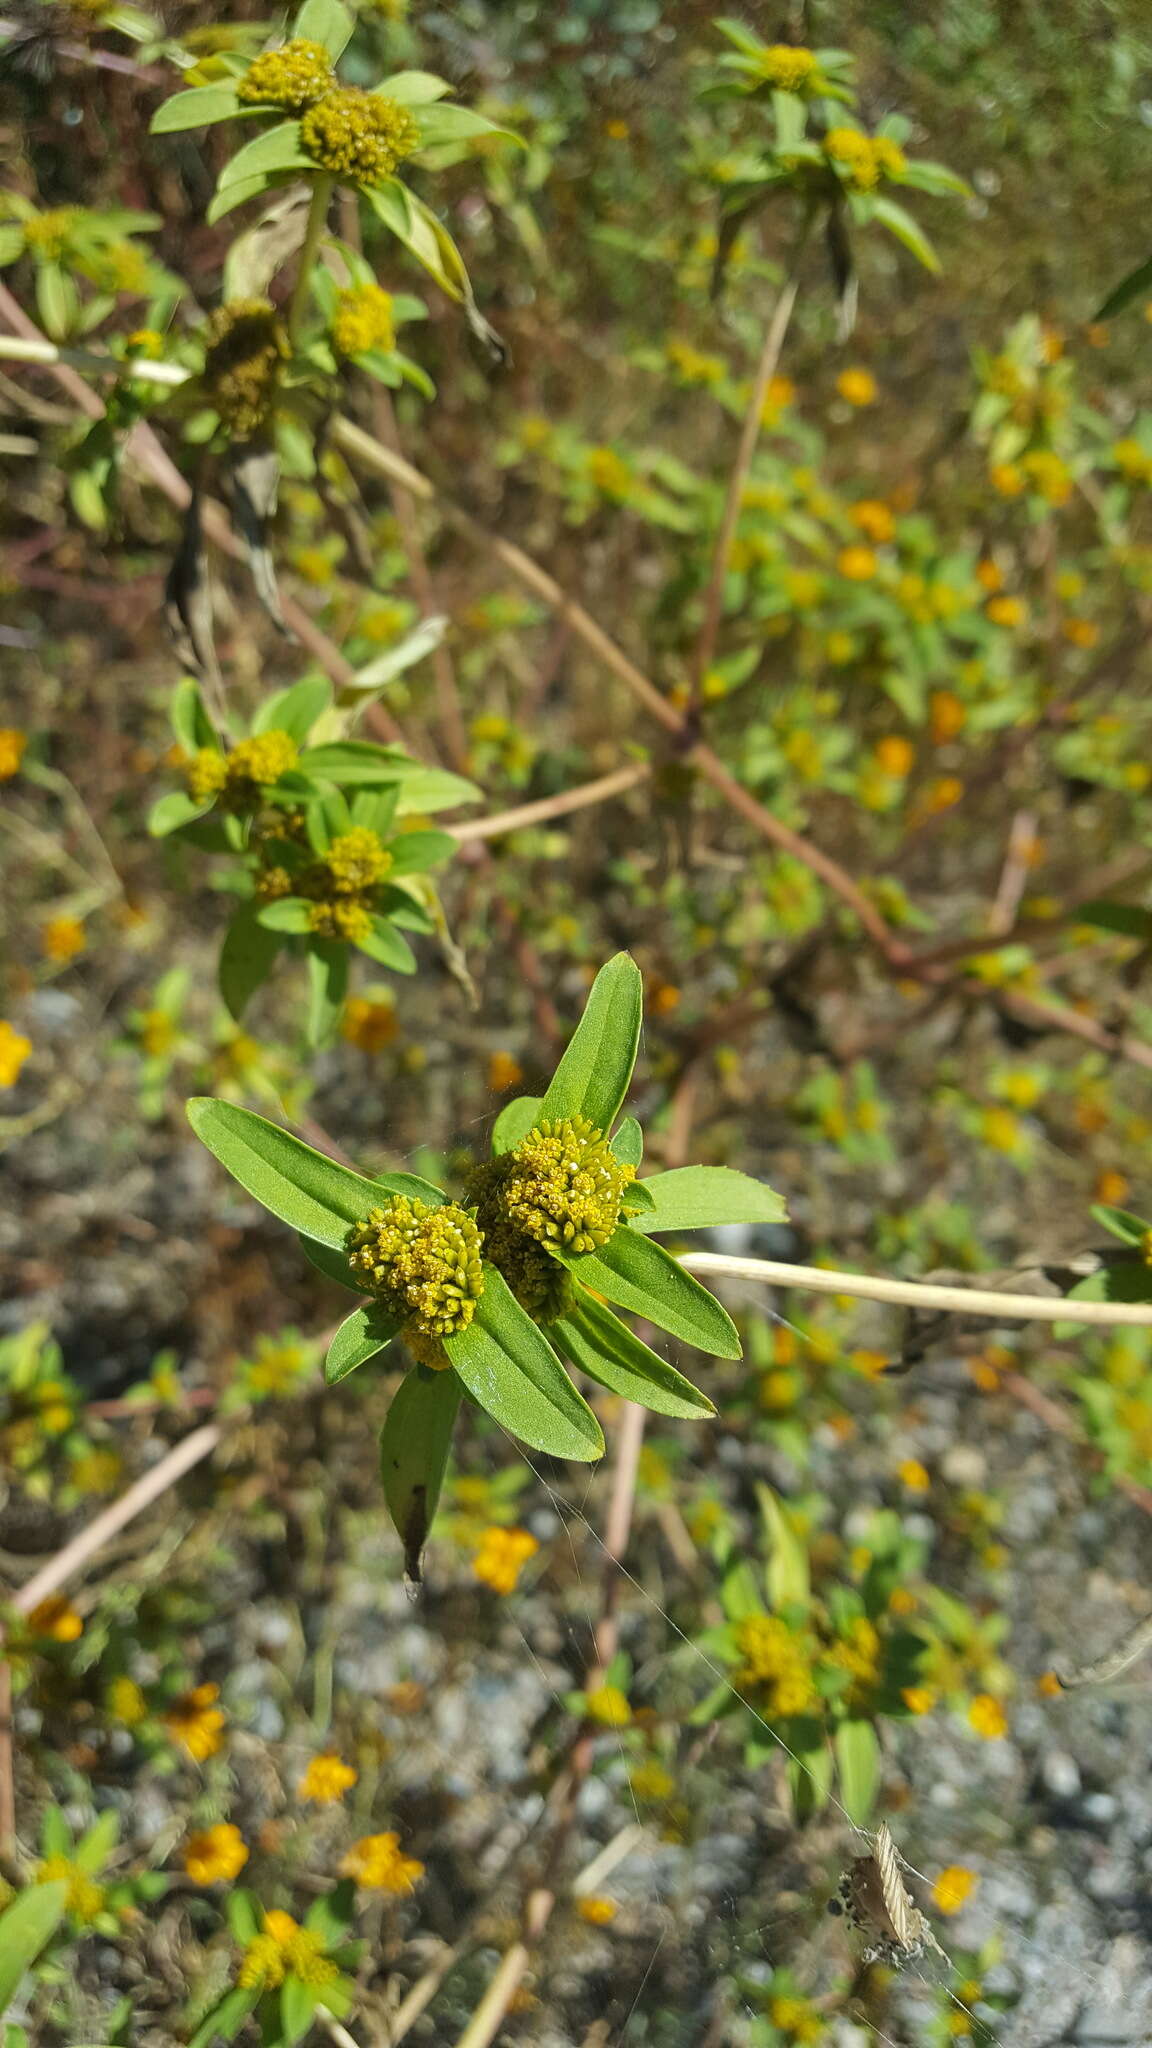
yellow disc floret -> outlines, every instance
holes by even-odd
[[[270,300],[255,298],[230,301],[211,314],[205,329],[204,383],[212,403],[235,440],[249,439],[266,424],[273,407],[280,366],[291,354],[287,333]]]
[[[307,38],[295,38],[276,50],[264,52],[257,56],[237,86],[237,97],[243,103],[264,105],[299,114],[335,89],[336,81],[329,52],[320,44]]]
[[[249,782],[261,785],[273,785],[296,766],[299,755],[297,743],[288,732],[272,728],[239,743],[230,753],[227,763],[228,779],[231,784]]]
[[[404,1335],[440,1339],[469,1328],[484,1287],[481,1253],[482,1235],[473,1216],[453,1202],[434,1207],[417,1198],[396,1195],[352,1228],[347,1239],[349,1264],[368,1277],[384,1304],[404,1319]]]
[[[813,82],[818,67],[815,53],[808,48],[776,43],[758,53],[758,66],[765,80],[780,90],[797,93]]]
[[[812,1711],[818,1701],[804,1642],[791,1632],[784,1622],[775,1617],[753,1614],[739,1623],[736,1632],[737,1646],[743,1661],[736,1674],[736,1683],[744,1689],[755,1688],[770,1716],[792,1716]]]
[[[332,889],[338,895],[352,895],[375,887],[385,878],[393,864],[393,858],[375,831],[362,827],[355,827],[333,839],[324,858],[323,864]]]
[[[203,747],[197,750],[185,767],[185,779],[188,795],[197,803],[205,803],[220,793],[228,780],[228,767],[226,757],[214,748]]]
[[[380,94],[341,87],[327,93],[304,114],[300,128],[301,146],[321,169],[350,182],[370,185],[379,183],[421,146],[420,130],[414,117],[401,104]]]
[[[367,284],[340,292],[336,311],[332,324],[332,340],[338,352],[351,358],[375,348],[389,353],[396,345],[392,295],[375,284]]]

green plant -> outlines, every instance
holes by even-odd
[[[235,1179],[301,1235],[306,1254],[327,1276],[375,1297],[346,1318],[329,1349],[324,1375],[334,1385],[400,1337],[416,1360],[394,1399],[382,1435],[382,1466],[387,1502],[414,1572],[435,1507],[462,1392],[529,1446],[555,1456],[594,1461],[604,1448],[599,1424],[564,1365],[661,1414],[699,1417],[713,1413],[711,1401],[632,1333],[605,1304],[612,1301],[690,1345],[723,1357],[740,1356],[740,1337],[723,1307],[658,1245],[651,1234],[740,1221],[779,1221],[785,1212],[780,1196],[726,1167],[683,1168],[637,1181],[643,1135],[629,1116],[612,1135],[631,1080],[641,1026],[642,978],[628,955],[619,955],[597,975],[580,1023],[543,1098],[519,1097],[496,1118],[492,1160],[476,1168],[459,1205],[426,1180],[402,1172],[366,1177],[342,1167],[251,1112],[207,1098],[188,1104],[193,1129]]]

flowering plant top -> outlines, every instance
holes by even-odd
[[[620,1115],[635,1064],[642,1018],[642,981],[634,961],[620,953],[596,977],[583,1016],[544,1096],[520,1098],[507,1106],[494,1125],[491,1159],[477,1165],[458,1204],[430,1182],[404,1172],[369,1177],[341,1166],[254,1113],[212,1098],[193,1099],[187,1113],[198,1136],[243,1187],[300,1234],[306,1255],[326,1275],[369,1297],[347,1317],[330,1344],[324,1374],[332,1385],[401,1338],[415,1361],[393,1400],[381,1438],[385,1494],[414,1576],[442,1482],[459,1403],[464,1392],[512,1434],[547,1455],[593,1461],[604,1451],[602,1430],[571,1372],[662,1414],[696,1419],[715,1413],[712,1402],[613,1313],[618,1307],[714,1357],[739,1358],[740,1338],[726,1310],[659,1245],[654,1235],[747,1221],[778,1222],[786,1214],[781,1198],[763,1185],[726,1167],[687,1167],[637,1179],[644,1139],[636,1119]]]

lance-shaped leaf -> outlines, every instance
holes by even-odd
[[[363,1220],[389,1190],[383,1182],[366,1178],[311,1148],[283,1128],[249,1110],[214,1098],[192,1098],[186,1106],[190,1123],[199,1138],[240,1185],[272,1213],[302,1235],[342,1251],[350,1225]],[[430,1183],[427,1198],[445,1199]]]
[[[578,1308],[549,1326],[555,1345],[574,1367],[615,1393],[662,1415],[694,1419],[715,1414],[714,1404],[690,1382],[634,1335],[611,1311],[581,1291]]]
[[[184,677],[175,687],[170,706],[170,719],[175,738],[187,753],[191,754],[203,747],[219,748],[219,741],[196,681],[191,677]]]
[[[414,973],[417,964],[414,954],[393,923],[381,916],[373,916],[370,930],[355,941],[358,949],[380,964],[397,973]]]
[[[219,176],[217,194],[221,196],[233,187],[247,185],[251,180],[292,169],[317,170],[316,163],[305,154],[300,143],[300,122],[291,119],[264,131],[245,144],[224,167]]]
[[[150,123],[149,132],[153,134],[171,133],[206,126],[238,115],[240,108],[235,83],[219,83],[191,89],[174,94],[157,109]]]
[[[310,944],[307,957],[309,984],[309,1001],[307,1017],[307,1034],[310,1045],[317,1046],[325,1044],[334,1031],[347,991],[349,971],[348,948],[343,942],[316,938]]]
[[[370,1305],[357,1307],[342,1323],[330,1343],[324,1363],[324,1377],[328,1385],[336,1384],[385,1348],[400,1330],[400,1318],[390,1314],[378,1301]]]
[[[643,1158],[643,1133],[639,1123],[633,1116],[624,1118],[611,1140],[611,1148],[615,1156],[621,1163],[638,1168]]]
[[[312,930],[311,918],[314,905],[306,899],[294,897],[283,897],[261,904],[257,912],[257,921],[260,927],[271,932],[293,935],[301,935]]]
[[[548,1087],[541,1110],[542,1118],[553,1119],[583,1116],[604,1133],[610,1130],[626,1094],[636,1061],[642,1017],[643,985],[639,969],[627,953],[619,953],[596,975],[583,1015]]]
[[[352,36],[355,24],[352,16],[338,0],[304,0],[292,30],[293,37],[311,40],[322,44],[334,61],[340,57]]]
[[[212,807],[214,799],[210,798],[204,802],[198,802],[184,792],[179,790],[169,792],[158,799],[151,809],[148,819],[148,829],[151,836],[158,837],[167,836],[205,815]]]
[[[372,1293],[372,1284],[368,1277],[351,1266],[345,1254],[329,1246],[302,1236],[299,1240],[301,1249],[309,1263],[326,1277],[337,1284],[362,1293]]]
[[[417,872],[426,872],[447,862],[457,853],[459,843],[452,834],[434,830],[402,832],[392,843],[389,849],[392,857],[391,877]]]
[[[404,1377],[389,1407],[380,1438],[381,1475],[387,1506],[404,1547],[406,1576],[418,1583],[421,1577],[421,1553],[438,1504],[462,1391],[458,1374],[417,1365]]]
[[[398,815],[424,815],[483,800],[483,794],[476,785],[450,771],[413,764],[404,773],[399,792]]]
[[[58,1880],[31,1886],[21,1892],[0,1916],[0,2016],[6,2010],[17,1992],[22,1978],[54,1934],[64,1914],[68,1888],[65,1882]]]
[[[498,1156],[515,1148],[535,1125],[541,1112],[543,1098],[535,1096],[522,1096],[508,1103],[500,1112],[493,1128],[491,1141],[493,1156]]]
[[[444,1347],[472,1399],[512,1434],[545,1454],[589,1462],[603,1456],[604,1443],[599,1424],[542,1333],[518,1303],[500,1274],[487,1263],[484,1268],[485,1285],[473,1323],[465,1330],[444,1339]]]
[[[218,977],[221,996],[231,1017],[238,1022],[252,996],[268,977],[281,946],[280,938],[261,924],[258,906],[246,903],[229,925],[222,944],[218,967]]]
[[[307,776],[333,782],[343,787],[359,787],[402,782],[410,766],[417,765],[398,752],[361,741],[341,741],[322,744],[305,750],[300,757],[299,766]]]
[[[1152,1225],[1133,1213],[1108,1205],[1093,1205],[1090,1210],[1091,1217],[1114,1236],[1136,1249],[1142,1249],[1152,1230]]]
[[[426,105],[441,99],[451,93],[452,88],[448,81],[435,74],[416,69],[393,74],[382,80],[377,90],[385,97],[407,107]]]
[[[720,1357],[741,1357],[740,1339],[734,1325],[721,1304],[661,1247],[631,1227],[621,1227],[599,1252],[576,1256],[552,1252],[582,1284],[609,1301],[640,1316],[695,1347]]]
[[[870,1720],[856,1719],[843,1722],[837,1727],[833,1738],[839,1775],[840,1796],[847,1819],[857,1827],[865,1826],[870,1816],[881,1774],[881,1756],[875,1728]]]
[[[757,1180],[727,1167],[695,1166],[675,1169],[648,1177],[642,1184],[652,1199],[652,1206],[636,1217],[631,1228],[646,1233],[692,1230],[746,1222],[773,1224],[785,1221],[788,1213],[782,1197]]]

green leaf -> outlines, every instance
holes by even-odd
[[[756,1487],[757,1498],[765,1523],[768,1541],[767,1589],[773,1609],[791,1606],[809,1607],[811,1595],[809,1553],[773,1490],[768,1485],[761,1484]]]
[[[1067,1320],[1054,1327],[1054,1335],[1061,1338],[1076,1326],[1073,1305],[1077,1300],[1134,1303],[1152,1302],[1152,1268],[1141,1258],[1117,1259],[1105,1265],[1072,1288],[1067,1297],[1071,1311]]]
[[[311,1265],[335,1283],[355,1291],[366,1294],[371,1292],[371,1284],[365,1276],[352,1267],[344,1254],[327,1245],[323,1245],[302,1236],[299,1240],[301,1250]]]
[[[274,730],[286,731],[301,746],[313,727],[332,702],[332,690],[327,678],[307,678],[287,689],[274,693],[265,700],[253,718],[251,730],[254,734]]]
[[[299,768],[310,777],[330,781],[344,787],[356,787],[403,782],[408,764],[404,757],[391,750],[363,741],[342,741],[324,744],[307,749],[300,755]]]
[[[218,978],[221,997],[233,1021],[239,1022],[252,995],[266,981],[280,950],[280,939],[261,924],[258,906],[246,904],[231,922],[223,940],[218,965]]]
[[[186,1103],[187,1118],[199,1139],[241,1186],[273,1214],[303,1235],[342,1251],[350,1225],[360,1221],[380,1202],[381,1184],[356,1173],[311,1148],[283,1128],[245,1108],[209,1097],[198,1097]]]
[[[741,1357],[740,1339],[734,1325],[721,1304],[660,1246],[630,1227],[621,1227],[599,1252],[576,1256],[556,1254],[580,1282],[614,1304],[640,1316],[686,1342],[713,1355],[731,1358]]]
[[[55,1881],[44,1884],[35,1884],[22,1891],[0,1916],[0,2016],[7,2010],[19,1987],[21,1980],[54,1935],[63,1917],[68,1888],[66,1882]]]
[[[153,115],[149,128],[150,134],[164,134],[205,126],[236,116],[240,107],[235,84],[218,83],[179,92],[165,101]]]
[[[290,1974],[285,1979],[280,1992],[280,2015],[282,2048],[292,2048],[309,2031],[322,1995],[319,1987],[308,1984]]]
[[[536,1124],[542,1108],[543,1098],[536,1096],[522,1096],[511,1101],[500,1112],[493,1127],[491,1143],[494,1157],[514,1149]]]
[[[219,741],[198,685],[192,677],[184,677],[175,687],[169,709],[170,720],[173,732],[179,744],[191,755],[204,746],[219,750]]]
[[[426,815],[483,800],[483,792],[472,782],[447,770],[416,765],[413,769],[406,771],[400,785],[398,815]]]
[[[634,1117],[626,1117],[621,1123],[611,1140],[611,1148],[617,1160],[624,1164],[638,1168],[642,1161],[644,1140],[641,1126]]]
[[[582,1292],[576,1311],[548,1326],[556,1346],[574,1367],[615,1393],[659,1414],[694,1419],[715,1414],[714,1404],[622,1324],[611,1311]]]
[[[292,38],[305,38],[321,43],[334,61],[339,58],[350,40],[354,30],[354,19],[338,0],[304,0],[292,30]]]
[[[618,1114],[630,1082],[636,1058],[642,1021],[643,985],[639,969],[627,953],[619,953],[600,970],[591,989],[583,1015],[548,1087],[541,1110],[542,1119],[584,1116],[598,1129],[608,1133]]]
[[[417,964],[414,954],[393,923],[382,916],[374,916],[369,934],[355,940],[358,949],[380,964],[398,973],[414,973]]]
[[[213,225],[249,200],[261,195],[277,183],[277,178],[271,174],[257,173],[239,181],[231,182],[218,188],[205,213],[205,220],[208,225]],[[209,428],[200,438],[208,438],[217,415],[208,414]],[[186,429],[186,438],[191,438],[190,427]]]
[[[1152,1226],[1134,1214],[1108,1205],[1093,1205],[1089,1211],[1094,1220],[1115,1237],[1138,1250],[1142,1251]]]
[[[71,276],[56,262],[45,262],[38,265],[35,280],[36,301],[41,323],[48,336],[57,343],[65,340],[71,331],[79,315],[80,303],[77,288]]]
[[[775,1224],[787,1220],[787,1211],[783,1198],[757,1180],[727,1167],[695,1166],[675,1169],[648,1177],[642,1184],[653,1200],[653,1208],[639,1216],[631,1227],[645,1233],[692,1230],[746,1222]]]
[[[833,1741],[839,1776],[840,1798],[848,1819],[856,1826],[863,1827],[869,1820],[880,1778],[881,1762],[878,1738],[872,1721],[857,1719],[843,1722],[835,1729]]]
[[[404,832],[390,844],[393,864],[389,876],[398,876],[416,872],[426,872],[444,864],[456,855],[459,843],[453,835],[435,830]]]
[[[478,112],[462,106],[439,104],[423,106],[416,117],[421,135],[421,149],[469,141],[480,136],[496,136],[524,147],[522,139],[513,131],[493,122]]]
[[[189,2040],[187,2048],[212,2048],[217,2041],[229,2042],[235,2040],[249,2016],[255,2009],[262,1995],[261,1988],[257,1986],[250,1988],[236,1988],[226,1994],[211,2011]]]
[[[74,1853],[74,1859],[79,1868],[90,1875],[100,1871],[118,1841],[120,1828],[120,1817],[116,1808],[109,1808],[102,1813],[80,1839]]]
[[[417,69],[394,74],[382,80],[377,89],[383,96],[407,107],[422,106],[444,98],[452,91],[450,83],[437,75]]]
[[[256,913],[256,919],[259,926],[268,931],[282,934],[301,935],[311,931],[312,903],[304,899],[289,896],[262,903]]]
[[[1142,297],[1152,286],[1152,256],[1129,273],[1112,291],[1092,317],[1095,322],[1106,321],[1125,309],[1138,298]]]
[[[541,1332],[518,1303],[496,1268],[484,1265],[485,1291],[478,1301],[476,1318],[467,1330],[445,1338],[445,1349],[470,1396],[512,1435],[548,1455],[590,1462],[603,1456],[603,1438],[599,1424]]]
[[[314,1047],[324,1045],[333,1034],[347,991],[349,969],[347,945],[339,941],[315,939],[308,950],[309,1002],[307,1021],[308,1042]]]
[[[462,1392],[458,1373],[415,1365],[403,1379],[389,1407],[380,1438],[380,1469],[387,1507],[404,1548],[406,1574],[419,1584],[421,1556],[440,1496]]]
[[[167,836],[206,814],[212,807],[212,798],[205,802],[197,802],[184,791],[172,791],[158,799],[151,809],[148,820],[148,830],[151,836],[158,837]]]
[[[264,131],[243,146],[221,171],[217,186],[217,196],[222,196],[234,186],[247,184],[252,180],[288,170],[306,169],[316,172],[316,163],[306,155],[300,144],[300,122],[290,119]]]
[[[877,196],[872,199],[872,213],[917,259],[930,272],[939,273],[942,267],[935,251],[916,221],[906,210],[887,198]]]
[[[324,1364],[324,1376],[327,1385],[336,1384],[385,1348],[399,1331],[400,1319],[389,1314],[379,1302],[368,1306],[355,1308],[339,1327],[329,1346]]]
[[[1077,907],[1076,922],[1135,939],[1146,941],[1152,936],[1152,912],[1142,907],[1125,903],[1096,900]]]

